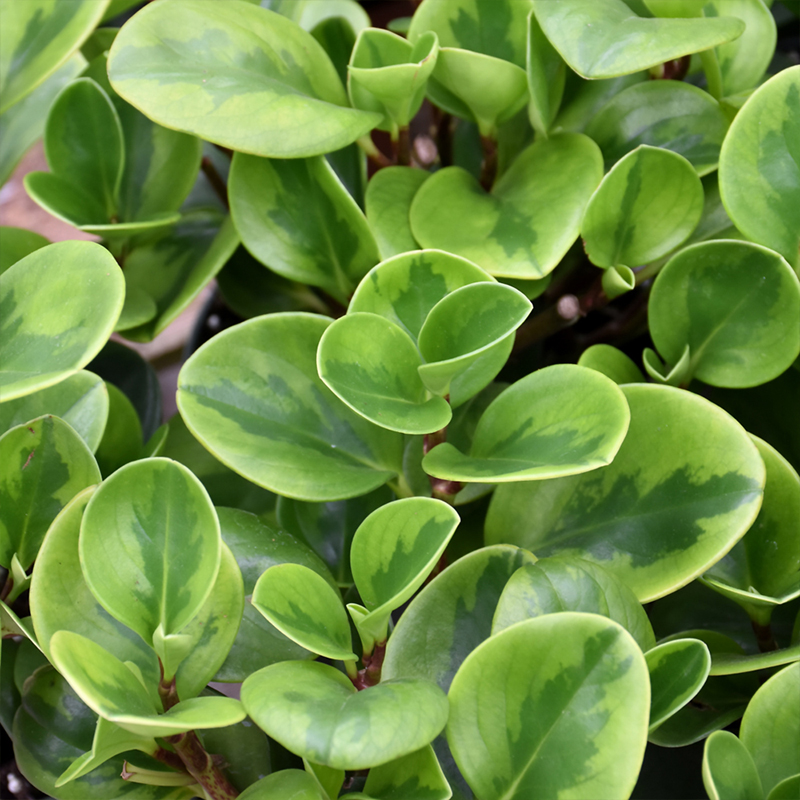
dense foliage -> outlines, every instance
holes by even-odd
[[[800,68],[774,55],[779,24],[796,25],[797,4],[736,0],[422,0],[414,14],[378,30],[355,0],[154,0],[117,29],[105,23],[137,4],[126,0],[2,0],[0,177],[4,181],[29,145],[42,135],[49,168],[24,179],[29,196],[52,214],[102,240],[51,243],[27,231],[3,227],[0,289],[0,563],[8,572],[2,592],[2,720],[22,775],[53,798],[391,800],[693,797],[701,780],[712,800],[796,799],[800,783]],[[177,415],[162,425],[159,387],[151,367],[116,339],[148,342],[173,322],[215,277],[218,313],[236,322],[212,337],[202,323],[178,379]]]

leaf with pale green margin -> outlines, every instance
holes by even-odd
[[[352,651],[351,633],[348,618],[338,590],[332,588],[329,583],[316,572],[300,564],[285,563],[272,566],[259,578],[252,595],[252,603],[269,622],[291,640],[307,650],[327,658],[354,662],[358,658]]]
[[[678,153],[689,161],[700,177],[717,169],[720,149],[730,124],[718,102],[705,91],[684,82],[671,80],[655,80],[632,86],[618,94],[595,116],[585,131],[601,148],[608,170],[622,157],[642,144],[665,149]]]
[[[736,117],[722,147],[719,170],[720,190],[725,209],[734,223],[747,237],[780,253],[796,270],[800,264],[800,217],[794,212],[800,205],[800,154],[797,143],[800,139],[800,65],[780,72],[756,90]]]
[[[740,604],[761,624],[768,624],[773,606],[790,601],[800,595],[800,476],[778,451],[757,437],[752,437],[766,466],[767,478],[762,505],[755,522],[741,540],[703,576],[705,584]]]
[[[47,415],[13,428],[0,437],[0,563],[10,569],[12,557],[16,554],[22,569],[28,570],[36,557],[43,539],[51,523],[72,498],[87,487],[100,482],[100,472],[90,450],[73,428],[57,417]]]
[[[451,417],[450,405],[441,397],[431,396],[419,374],[423,362],[414,340],[396,324],[379,315],[370,313],[349,313],[331,324],[321,338],[317,355],[317,367],[321,380],[346,405],[361,416],[373,423],[389,430],[413,434],[425,434],[445,428]]]
[[[250,786],[239,796],[239,800],[285,800],[289,798],[293,800],[330,800],[322,792],[315,778],[302,770],[292,769],[285,769],[267,776]]]
[[[432,498],[417,497],[402,499],[386,504],[369,515],[359,527],[352,541],[350,557],[353,577],[363,605],[351,613],[359,631],[376,631],[375,638],[378,643],[385,641],[391,612],[403,605],[422,585],[441,557],[461,520],[457,512],[444,502]],[[368,653],[372,651],[372,642],[363,642]]]
[[[470,173],[458,167],[448,167],[436,173],[418,190],[411,205],[410,221],[413,234],[423,247],[436,247],[470,259],[495,276],[537,279],[549,275],[577,238],[586,205],[602,179],[602,155],[593,141],[581,134],[560,134],[526,147],[487,195]]]
[[[528,113],[531,124],[537,132],[546,136],[558,112],[563,95],[567,71],[566,64],[544,34],[532,10],[528,17],[528,32],[526,65],[528,86],[530,95],[528,106]]]
[[[312,775],[319,784],[326,798],[337,798],[345,780],[345,771],[310,762],[306,759],[303,760],[304,767],[308,774]]]
[[[610,345],[603,344],[589,346],[581,355],[578,361],[578,365],[593,369],[603,374],[619,385],[645,382],[644,376],[633,360],[620,350]]]
[[[443,396],[450,395],[451,405],[457,407],[488,385],[502,368],[513,347],[513,333],[526,319],[533,306],[520,291],[504,284],[484,282],[461,287],[439,301],[430,311],[419,333],[418,340],[420,353],[427,363],[419,367],[419,375],[429,391]]]
[[[200,211],[185,216],[165,237],[133,249],[125,260],[125,277],[127,287],[148,293],[156,304],[156,315],[143,324],[120,331],[122,335],[134,341],[150,341],[167,328],[200,294],[205,287],[217,274],[232,255],[239,243],[238,235],[230,217],[222,218],[214,211]]]
[[[302,158],[337,150],[355,141],[380,121],[380,115],[349,109],[345,92],[333,64],[313,36],[282,16],[237,0],[228,0],[223,7],[193,0],[180,0],[143,9],[121,29],[109,53],[109,74],[113,87],[122,97],[158,123],[232,149],[275,158]],[[163,31],[172,32],[165,40]]]
[[[311,761],[340,769],[363,769],[378,765],[415,751],[432,741],[445,725],[448,711],[447,699],[439,688],[427,680],[383,680],[377,685],[358,692],[348,678],[332,667],[314,662],[283,662],[263,669],[249,677],[242,685],[242,702],[251,718],[269,735],[289,750]]]
[[[449,443],[438,444],[422,459],[425,471],[438,478],[466,482],[506,482],[540,480],[587,472],[611,463],[625,438],[630,416],[625,398],[618,386],[599,372],[575,365],[561,364],[539,370],[515,383],[491,403],[478,424],[469,454],[464,454]]]
[[[778,783],[797,774],[797,754],[800,750],[800,716],[796,713],[800,703],[800,664],[793,664],[769,678],[759,689],[750,702],[742,720],[740,732],[741,740],[752,756],[758,771],[765,794],[769,794]]]
[[[569,132],[583,132],[593,119],[612,98],[629,87],[648,80],[648,72],[640,72],[606,80],[585,80],[568,70],[561,109],[553,124],[553,128]]]
[[[43,247],[26,256],[0,275],[0,381],[3,401],[18,398],[55,384],[86,366],[100,350],[112,332],[124,302],[124,280],[121,270],[109,252],[96,243],[81,241],[65,241]]]
[[[58,417],[71,426],[86,443],[87,447],[94,452],[99,445],[109,412],[109,396],[104,383],[98,376],[83,370],[70,376],[55,386],[46,388],[25,397],[0,404],[0,432],[46,414]]]
[[[674,366],[670,366],[665,363],[652,348],[645,348],[642,355],[642,360],[646,373],[655,383],[678,387],[684,387],[688,385],[692,377],[690,369],[691,359],[690,345],[686,344]]]
[[[245,154],[235,154],[232,165],[229,186],[232,216],[243,243],[256,259],[284,277],[321,287],[343,302],[360,280],[379,260],[378,248],[365,217],[324,158],[284,160],[259,158]]]
[[[710,674],[714,676],[735,675],[747,672],[753,672],[782,666],[800,661],[800,643],[789,647],[751,655],[743,655],[736,653],[729,653],[713,654]]]
[[[79,0],[66,4],[51,0],[29,0],[29,2],[5,4],[3,15],[2,35],[0,35],[0,92],[2,96],[0,114],[25,97],[61,67],[89,36],[99,23],[108,4],[107,0]]]
[[[108,419],[95,455],[104,478],[126,464],[142,457],[143,446],[141,424],[137,413],[131,402],[123,392],[112,384],[106,382],[105,386],[109,402]]]
[[[324,3],[320,3],[315,0],[261,0],[261,5],[290,19],[306,31],[312,31],[328,19],[337,18],[345,20],[356,35],[363,29],[370,25],[370,18],[364,9],[354,0],[328,0]]]
[[[354,107],[382,114],[384,118],[376,127],[391,132],[396,139],[399,128],[407,127],[418,111],[424,98],[426,83],[436,65],[439,48],[436,35],[430,32],[420,35],[413,44],[404,38],[389,31],[376,28],[366,28],[360,32],[354,46],[348,66],[348,92]]]
[[[702,770],[703,781],[709,797],[713,800],[762,800],[765,796],[752,756],[736,735],[728,731],[716,731],[706,740],[704,748]]]
[[[412,200],[421,186],[431,176],[427,171],[403,166],[390,166],[379,171],[368,183],[365,198],[365,214],[376,241],[382,258],[386,259],[399,254],[418,249],[418,245],[411,231],[409,219],[409,212]]]
[[[449,693],[451,709],[446,735],[458,765],[476,795],[484,800],[521,800],[546,793],[587,800],[603,797],[627,797],[634,787],[644,756],[650,699],[647,666],[638,645],[619,624],[594,614],[564,612],[531,619],[513,626],[484,642],[466,659],[453,680]]]
[[[644,652],[649,672],[651,691],[651,706],[649,724],[649,731],[653,730],[675,714],[695,697],[707,680],[711,666],[711,655],[705,643],[697,639],[685,638],[662,643]]]
[[[0,226],[0,275],[22,258],[39,249],[51,243],[43,236],[27,229],[5,226]]]
[[[637,17],[622,0],[533,0],[534,12],[545,34],[570,67],[582,77],[593,79],[610,78],[637,72],[689,54],[699,52],[736,39],[745,31],[745,22],[734,17],[721,17],[705,19],[666,19]]]
[[[423,250],[399,255],[385,260],[372,269],[360,283],[350,302],[348,313],[366,312],[380,315],[400,326],[416,341],[427,318],[434,306],[450,293],[461,287],[480,282],[495,282],[494,278],[473,263],[463,258],[438,250]]]
[[[702,214],[704,195],[701,181],[691,164],[682,156],[669,150],[641,145],[621,159],[605,177],[588,203],[581,227],[586,252],[593,264],[604,268],[618,265],[637,266],[661,258],[684,242],[696,227]]]
[[[668,386],[633,384],[621,387],[631,409],[630,429],[612,464],[595,472],[555,480],[497,487],[486,520],[486,543],[505,541],[529,548],[541,556],[574,555],[601,564],[632,588],[641,602],[647,602],[675,591],[708,569],[740,539],[754,521],[760,508],[766,471],[759,452],[740,425],[725,412],[699,396]]]
[[[648,305],[648,317],[651,336],[660,354],[670,363],[676,363],[687,345],[690,349],[689,375],[712,385],[734,388],[744,388],[768,382],[789,368],[800,353],[800,280],[783,258],[775,252],[751,243],[734,241],[711,241],[685,248],[668,262],[656,278]]]
[[[174,706],[167,713],[159,714],[152,699],[133,671],[115,656],[89,639],[68,631],[57,631],[51,639],[51,655],[57,667],[84,702],[98,714],[128,731],[143,736],[166,737],[198,728],[226,727],[245,718],[246,712],[239,701],[225,697],[201,697],[184,700]]]
[[[775,785],[766,800],[793,800],[800,795],[800,773],[787,778]]]
[[[191,432],[222,462],[264,488],[297,499],[319,501],[344,499],[364,494],[382,485],[402,471],[402,436],[369,423],[341,403],[317,376],[316,353],[319,339],[332,320],[319,316],[295,313],[269,315],[242,323],[215,336],[186,362],[179,376],[177,404]]]
[[[105,481],[89,502],[81,526],[79,549],[85,580],[100,604],[113,616],[137,632],[149,644],[158,630],[165,637],[178,632],[197,614],[212,589],[219,568],[221,541],[219,525],[213,506],[201,482],[185,467],[166,458],[138,461],[121,468]]]
[[[87,62],[80,53],[75,53],[67,62],[23,99],[0,115],[0,186],[10,178],[13,171],[24,154],[44,132],[47,112],[57,94],[82,71]]]
[[[432,747],[428,745],[410,754],[372,768],[369,773],[364,788],[365,796],[379,800],[449,800],[452,796],[452,792],[446,780]]]
[[[572,557],[550,557],[521,568],[510,578],[503,591],[494,613],[492,631],[494,635],[518,622],[547,614],[568,611],[600,614],[622,625],[631,635],[644,652],[655,646],[655,636],[646,614],[633,592],[615,576],[594,563]]]
[[[281,528],[312,549],[327,565],[339,587],[350,587],[353,583],[350,562],[350,552],[352,539],[357,529],[369,514],[394,499],[394,495],[386,485],[368,494],[346,500],[323,503],[308,503],[280,496],[277,505],[277,520]]]
[[[50,666],[34,674],[24,687],[23,703],[15,715],[13,730],[14,752],[20,772],[32,780],[40,790],[60,800],[106,800],[110,795],[127,800],[192,800],[195,791],[187,787],[145,785],[123,780],[121,776],[124,758],[117,756],[86,775],[56,789],[55,784],[59,777],[76,760],[91,750],[97,717],[80,699],[62,676]],[[147,756],[137,756],[136,760],[155,770],[162,768],[167,780],[179,774]]]

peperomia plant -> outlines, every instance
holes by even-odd
[[[696,797],[704,785],[711,800],[778,800],[798,796],[800,769],[800,72],[796,47],[797,3],[760,0],[434,0],[392,5],[389,29],[379,28],[356,0],[0,0],[0,178],[5,180],[29,145],[42,136],[49,170],[25,176],[27,193],[45,210],[100,240],[55,243],[18,228],[0,228],[0,564],[3,568],[0,722],[12,740],[17,768],[35,788],[59,800],[286,800],[494,800]],[[186,349],[176,387],[177,414],[165,421],[156,373],[125,341],[148,342],[171,324],[214,279],[216,290]]]

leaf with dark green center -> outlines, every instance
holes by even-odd
[[[765,797],[757,770],[749,751],[735,734],[728,731],[716,731],[705,741],[702,770],[704,784],[710,798],[714,800],[755,800]]]
[[[271,774],[252,784],[239,796],[240,800],[285,800],[289,798],[293,800],[330,800],[322,792],[318,783],[313,776],[301,770],[293,769],[285,769]]]
[[[532,10],[528,18],[528,33],[526,65],[528,85],[530,96],[528,107],[529,119],[535,130],[546,135],[558,112],[563,95],[567,70],[566,64],[544,34]]]
[[[344,20],[356,35],[370,24],[369,16],[363,8],[354,0],[328,0],[324,5],[314,0],[269,0],[269,8],[274,11],[290,19],[306,31],[312,31],[329,18],[338,18]]]
[[[593,614],[562,612],[524,621],[507,629],[480,645],[465,661],[454,678],[449,694],[451,711],[446,734],[457,763],[476,795],[485,800],[509,800],[564,793],[577,799],[590,800],[600,797],[627,797],[634,787],[644,754],[649,706],[649,688],[646,662],[636,643],[620,625]]]
[[[10,569],[12,558],[15,554],[23,570],[28,570],[36,557],[43,539],[51,523],[72,498],[87,487],[100,482],[100,472],[89,448],[76,432],[66,423],[59,418],[47,415],[13,428],[0,437],[0,545],[0,564]]]
[[[493,275],[529,279],[543,278],[553,270],[577,237],[586,204],[602,179],[602,157],[598,147],[583,134],[560,134],[528,146],[517,158],[488,195],[470,174],[458,167],[445,168],[429,178],[416,194],[411,204],[410,219],[413,234],[423,247],[436,247],[470,259]]]
[[[402,436],[369,423],[342,404],[319,379],[316,368],[317,343],[332,320],[310,314],[275,314],[245,322],[218,335],[189,359],[179,375],[178,406],[192,433],[224,463],[256,483],[284,495],[307,500],[331,500],[357,496],[377,488],[402,470]]]
[[[97,244],[81,241],[67,241],[46,246],[26,256],[0,275],[0,382],[3,386],[3,400],[11,400],[55,384],[87,365],[100,350],[112,332],[123,305],[124,283],[122,272],[109,252]]]
[[[649,728],[653,730],[667,719],[675,714],[695,697],[707,679],[711,665],[711,656],[705,643],[697,639],[685,638],[662,643],[644,653],[650,675],[651,701]]]
[[[745,23],[736,17],[720,17],[705,19],[668,19],[637,17],[623,0],[533,0],[534,12],[545,34],[570,67],[582,77],[593,79],[610,78],[637,72],[689,54],[699,52],[736,39],[745,31]]]
[[[719,172],[720,190],[725,208],[736,226],[750,239],[779,252],[795,269],[800,261],[800,220],[794,210],[800,206],[800,150],[797,143],[800,139],[800,65],[780,72],[756,90],[736,117],[722,147]]]
[[[666,149],[678,153],[688,160],[701,176],[716,169],[721,146],[730,124],[718,102],[705,91],[681,81],[659,80],[634,85],[616,95],[589,124],[586,132],[601,148],[608,170],[622,157],[642,144]]]
[[[568,132],[584,132],[597,113],[619,93],[629,87],[648,80],[648,72],[641,72],[605,80],[583,80],[569,70],[566,81],[562,106],[553,126]]]
[[[5,8],[2,29],[0,67],[0,91],[2,95],[0,114],[30,93],[60,67],[94,30],[103,15],[108,1],[82,0],[65,4],[47,0],[34,0],[24,3],[12,3]]]
[[[347,616],[339,592],[315,571],[300,564],[285,563],[270,567],[259,579],[253,592],[252,603],[266,619],[286,636],[304,648],[328,658],[354,662],[358,657],[352,652],[351,634]]]
[[[118,470],[102,484],[88,505],[81,525],[80,556],[86,581],[98,601],[110,614],[137,632],[149,643],[158,630],[163,637],[179,632],[198,612],[211,591],[219,568],[221,540],[218,520],[205,489],[188,469],[168,459],[148,459],[130,464]]]
[[[332,63],[315,38],[284,17],[240,0],[229,0],[224,6],[210,5],[199,0],[181,0],[144,9],[119,32],[109,55],[109,74],[113,87],[123,98],[163,126],[180,130],[235,150],[276,158],[301,158],[341,149],[369,131],[380,119],[379,115],[348,108],[345,91]]]
[[[578,558],[561,556],[542,559],[535,564],[522,567],[511,577],[505,587],[495,610],[492,626],[493,635],[518,622],[547,614],[568,611],[600,614],[613,620],[624,627],[633,637],[644,652],[655,646],[655,636],[643,608],[631,590],[615,576],[598,565]]]
[[[238,153],[233,159],[229,188],[233,220],[245,246],[257,259],[282,276],[321,287],[341,301],[345,300],[358,282],[379,260],[378,248],[363,214],[324,158],[287,160],[258,158]]]
[[[329,389],[344,403],[367,420],[389,430],[415,434],[429,433],[445,428],[451,417],[450,405],[441,397],[431,396],[417,371],[424,365],[415,343],[407,333],[391,321],[372,313],[349,313],[329,326],[321,338],[317,358],[319,375]]]
[[[646,145],[641,145],[621,159],[605,177],[587,205],[581,228],[587,254],[593,263],[603,268],[619,265],[636,266],[653,261],[667,254],[686,240],[699,223],[703,207],[703,188],[695,169],[684,157],[671,151]]]
[[[590,471],[609,464],[614,458],[627,433],[629,418],[628,406],[619,387],[601,373],[578,366],[565,364],[551,366],[533,373],[514,384],[491,403],[478,424],[469,455],[464,454],[449,443],[438,444],[422,460],[425,471],[438,478],[467,482],[505,482],[539,480]]]
[[[687,247],[671,259],[658,275],[650,297],[648,314],[651,336],[661,355],[670,363],[677,363],[686,345],[690,348],[689,375],[713,385],[740,388],[766,383],[784,372],[800,354],[800,331],[796,322],[800,317],[800,280],[780,255],[766,248],[745,242],[713,241]]]
[[[410,754],[371,769],[364,786],[365,796],[379,800],[399,800],[403,797],[407,800],[449,800],[452,796],[452,791],[447,782],[432,748],[428,745]],[[343,800],[351,795],[346,795]]]
[[[443,728],[447,718],[447,699],[440,689],[426,680],[383,680],[380,684],[358,692],[342,673],[329,666],[313,662],[283,662],[266,668],[250,676],[242,685],[242,701],[248,713],[259,726],[288,749],[311,761],[339,769],[363,769],[378,765],[415,751],[431,741]]]
[[[643,374],[630,357],[615,347],[605,344],[591,345],[581,354],[577,365],[596,370],[620,385],[630,383],[640,383],[645,381]]]
[[[557,554],[574,555],[600,564],[623,580],[643,603],[673,592],[709,568],[741,538],[758,515],[765,481],[765,468],[758,451],[739,424],[719,408],[700,397],[668,386],[631,384],[621,388],[630,406],[630,429],[612,464],[595,472],[556,480],[497,487],[486,520],[486,543],[509,541],[528,548],[544,557]]]

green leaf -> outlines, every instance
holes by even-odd
[[[640,72],[606,80],[583,80],[571,71],[567,73],[562,108],[554,122],[554,127],[571,132],[583,132],[599,111],[619,93],[629,87],[648,80],[648,72]]]
[[[143,9],[119,32],[109,55],[109,74],[113,87],[122,97],[162,125],[196,135],[231,149],[276,158],[302,158],[336,150],[355,141],[381,120],[379,115],[347,108],[347,98],[333,64],[315,38],[279,14],[236,0],[226,3],[222,8],[194,0],[182,0]],[[171,31],[171,38],[164,39],[163,31]]]
[[[724,142],[720,156],[720,190],[725,208],[736,226],[750,239],[779,252],[796,269],[800,263],[798,252],[800,245],[800,221],[793,211],[800,203],[800,156],[797,151],[797,142],[800,135],[800,67],[796,66],[780,72],[756,90],[736,117]]]
[[[0,557],[0,564],[10,569],[12,557],[16,554],[22,569],[27,570],[36,557],[45,534],[52,521],[74,496],[87,487],[100,481],[100,473],[90,450],[74,430],[59,418],[47,415],[11,429],[0,438]]]
[[[289,769],[276,772],[258,781],[250,786],[239,796],[239,800],[285,800],[289,798],[293,800],[328,800],[322,793],[318,784],[314,777],[303,771],[294,769]]]
[[[0,249],[0,275],[24,257],[50,243],[48,239],[34,232],[21,228],[6,226],[0,226],[0,235],[2,239],[2,249]]]
[[[622,388],[631,410],[630,430],[611,466],[585,475],[497,488],[486,519],[486,543],[508,541],[529,548],[541,556],[574,555],[600,564],[623,580],[643,603],[674,591],[705,571],[735,544],[752,524],[760,507],[766,471],[757,450],[738,423],[714,405],[700,397],[675,388],[655,385],[631,384]]]
[[[108,421],[103,432],[103,436],[97,449],[97,461],[103,475],[107,476],[126,464],[142,457],[143,446],[141,424],[137,413],[131,402],[123,392],[111,383],[105,383],[109,401]]]
[[[711,664],[711,656],[706,644],[699,640],[690,638],[683,638],[662,643],[644,653],[649,672],[651,691],[651,703],[649,727],[651,731],[677,712],[696,696],[708,677]]]
[[[653,261],[665,255],[683,243],[697,226],[703,210],[703,194],[702,185],[692,165],[682,156],[664,149],[641,145],[621,159],[606,176],[589,201],[581,226],[587,254],[593,263],[603,268],[619,265],[636,266]]]
[[[758,771],[765,794],[769,794],[778,783],[797,774],[797,753],[800,748],[800,717],[795,713],[800,701],[800,664],[793,664],[769,678],[754,695],[743,717],[740,732],[741,740],[752,756]]]
[[[672,365],[678,361],[687,344],[691,350],[688,374],[712,385],[739,388],[765,383],[783,373],[800,354],[800,280],[783,258],[773,251],[747,242],[713,241],[694,245],[683,250],[671,259],[658,275],[652,290],[648,307],[648,317],[652,339],[662,356]]]
[[[260,577],[253,592],[252,603],[279,631],[302,647],[327,658],[354,662],[358,657],[352,652],[351,634],[347,615],[338,590],[333,589],[327,581],[311,569],[300,564],[286,563],[272,566]]]
[[[528,33],[526,67],[530,99],[528,105],[529,120],[536,131],[546,135],[558,112],[564,90],[567,69],[563,60],[544,34],[532,10],[528,18]]]
[[[345,780],[345,771],[336,769],[319,764],[314,764],[305,759],[303,761],[306,771],[313,776],[322,788],[324,795],[328,798],[337,798]]]
[[[718,102],[706,92],[690,84],[672,80],[655,80],[629,87],[615,96],[591,121],[585,132],[601,147],[607,169],[611,168],[618,160],[642,144],[666,149],[679,154],[689,161],[698,174],[702,176],[716,169],[721,146],[730,125]]]
[[[409,210],[413,199],[420,187],[431,176],[427,171],[401,166],[391,166],[378,171],[368,183],[365,198],[365,211],[367,220],[373,233],[382,258],[387,259],[398,254],[417,249],[418,245],[411,231],[409,219]]]
[[[0,114],[22,99],[61,67],[89,36],[100,21],[107,5],[107,0],[80,0],[66,4],[48,0],[33,0],[25,3],[13,3],[4,9],[3,32],[0,38],[0,92],[2,96]]]
[[[366,795],[377,800],[448,800],[452,797],[452,791],[447,782],[433,750],[429,745],[419,750],[371,769],[364,787]]]
[[[586,204],[603,177],[600,150],[588,137],[579,134],[560,134],[526,147],[488,194],[482,190],[477,180],[460,167],[441,169],[418,190],[411,205],[410,220],[413,234],[423,247],[436,247],[472,260],[493,275],[529,279],[543,278],[555,268],[577,237]]]
[[[547,793],[566,793],[573,798],[627,797],[634,787],[644,755],[649,704],[649,687],[645,659],[630,635],[614,622],[592,614],[565,612],[525,621],[511,627],[484,642],[465,661],[454,678],[449,695],[451,711],[446,734],[459,768],[478,797],[488,800],[534,797]]]
[[[769,669],[800,661],[800,642],[790,647],[786,648],[748,655],[724,652],[719,654],[715,653],[713,655],[710,674],[715,676],[722,675],[734,675],[747,672]]]
[[[232,164],[229,188],[233,220],[244,244],[257,259],[284,277],[321,287],[343,302],[358,282],[379,259],[378,249],[363,213],[336,176],[331,166],[322,158],[295,160],[261,159],[245,154],[236,154]]]
[[[642,372],[628,356],[620,350],[610,345],[602,344],[589,346],[581,355],[577,365],[596,370],[620,385],[631,383],[640,383],[645,381]]]
[[[124,283],[121,271],[108,251],[94,243],[82,241],[66,241],[42,247],[19,261],[0,275],[0,379],[3,386],[3,401],[20,397],[55,384],[84,367],[100,350],[112,331],[123,305]]]
[[[162,637],[179,632],[198,612],[211,591],[219,569],[221,540],[217,518],[210,500],[202,485],[187,468],[167,459],[148,459],[130,464],[118,470],[102,484],[89,503],[81,525],[80,556],[86,581],[96,598],[110,614],[140,634],[145,641],[151,642],[157,629]]]
[[[341,401],[367,420],[389,430],[415,434],[429,433],[444,428],[450,420],[451,412],[448,402],[439,396],[430,397],[418,371],[424,364],[413,339],[397,325],[381,316],[369,313],[349,313],[329,326],[320,341],[317,357],[318,374],[325,384]]]
[[[736,735],[727,731],[716,731],[705,741],[702,770],[704,784],[709,796],[713,800],[758,800],[765,797],[759,777],[751,755]]]
[[[437,445],[423,459],[423,468],[430,474],[443,479],[467,482],[505,482],[539,480],[589,471],[608,464],[614,459],[628,429],[629,412],[621,391],[614,383],[598,372],[573,365],[564,364],[551,366],[528,375],[503,392],[486,410],[477,426],[469,456],[447,443]]]
[[[655,636],[644,610],[631,590],[611,573],[588,561],[572,557],[550,557],[521,568],[510,578],[503,591],[494,613],[492,628],[493,635],[518,622],[547,614],[568,611],[600,614],[622,625],[633,637],[644,652],[655,646]]]
[[[339,769],[363,769],[378,765],[415,751],[431,741],[444,727],[448,712],[447,699],[439,688],[425,680],[384,680],[377,685],[358,692],[342,673],[329,666],[312,662],[283,662],[263,669],[249,677],[242,686],[242,700],[249,714],[259,726],[286,748],[311,761]]]
[[[109,412],[109,396],[104,383],[98,376],[86,371],[79,371],[52,387],[46,388],[25,397],[0,404],[0,431],[4,431],[37,417],[48,415],[59,417],[78,433],[91,451],[95,451],[99,445]]]
[[[718,17],[706,19],[671,19],[643,18],[636,16],[622,0],[533,0],[534,12],[545,34],[571,68],[584,78],[596,79],[609,78],[637,72],[689,54],[702,51],[735,39],[745,31],[744,21],[733,17]]]
[[[800,792],[800,773],[786,779],[775,785],[766,800],[793,800]]]
[[[218,459],[250,480],[280,494],[307,500],[331,500],[357,496],[375,489],[401,471],[402,437],[365,421],[341,403],[318,378],[315,360],[319,339],[332,320],[308,314],[275,314],[245,322],[214,337],[188,360],[179,374],[178,406],[190,430]],[[264,460],[264,452],[270,452],[270,460]]]

